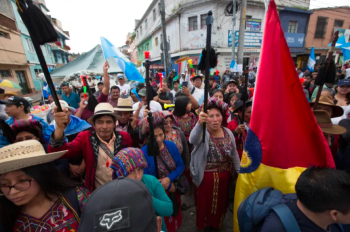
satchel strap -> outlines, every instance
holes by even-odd
[[[114,159],[114,155],[106,145],[107,144],[105,144],[101,142],[100,145],[100,146],[102,149],[109,157],[110,158],[113,160]]]

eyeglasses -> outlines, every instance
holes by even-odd
[[[2,186],[0,187],[1,193],[0,191],[0,196],[8,195],[11,191],[12,188],[14,188],[19,191],[23,191],[27,190],[31,187],[31,183],[33,180],[34,179],[30,179],[28,180],[24,180],[19,182],[12,186]]]
[[[17,138],[15,142],[19,142],[28,140],[32,140],[36,138],[35,136],[26,136],[18,138]]]

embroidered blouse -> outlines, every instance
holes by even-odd
[[[33,232],[37,231],[44,232],[77,232],[78,230],[79,224],[72,212],[59,198],[44,215],[40,218],[35,218],[26,214],[20,214],[15,224],[13,232]],[[77,187],[76,190],[78,202],[79,202],[80,210],[81,212],[89,196],[89,192],[86,188],[82,187]]]
[[[173,172],[176,168],[176,164],[169,151],[165,145],[164,148],[160,150],[159,156],[157,157],[158,173],[159,177],[162,178],[166,177],[170,174],[168,170],[165,166],[161,160],[162,157],[162,159]]]
[[[166,140],[171,141],[175,143],[178,149],[180,154],[182,155],[183,151],[183,146],[180,133],[178,130],[174,129],[172,129],[172,135],[170,136],[166,135],[165,141]]]

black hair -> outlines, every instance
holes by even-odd
[[[99,86],[100,85],[104,85],[104,83],[102,82],[98,82],[97,86],[98,85]]]
[[[182,97],[184,96],[187,97],[186,94],[185,94],[180,91],[179,91],[175,94],[175,98]]]
[[[23,110],[25,114],[29,114],[30,112],[30,107],[25,107],[24,105],[20,104],[13,104],[18,108],[21,106],[23,106]]]
[[[173,85],[176,83],[180,84],[180,82],[178,78],[177,80],[173,81]]]
[[[228,126],[227,125],[227,122],[226,115],[224,115],[224,114],[220,108],[216,105],[208,105],[208,110],[215,109],[219,110],[220,114],[221,114],[223,119],[222,118],[222,123],[220,124],[224,127]]]
[[[302,76],[307,77],[313,78],[312,77],[310,73],[309,73],[307,73]]]
[[[61,88],[68,86],[69,88],[69,83],[62,83],[61,86]]]
[[[330,168],[310,167],[300,174],[295,187],[296,193],[298,198],[303,205],[308,209],[313,212],[320,213],[324,212],[328,210],[336,210],[346,215],[350,210],[350,175],[344,171]]]
[[[102,114],[100,115],[96,115],[93,119],[93,125],[94,123],[94,126],[96,121],[104,116],[110,116],[113,120],[115,125],[116,121],[116,118],[111,115],[107,114]]]
[[[189,104],[190,100],[187,96],[183,96],[176,98],[175,103],[175,107],[173,113],[175,116],[180,117],[186,114],[187,113],[186,109],[188,104]]]
[[[120,88],[117,86],[112,86],[111,89],[111,91],[115,89],[118,89],[120,92]]]
[[[52,201],[57,198],[62,194],[69,189],[81,185],[78,183],[73,181],[56,169],[53,163],[47,163],[20,169],[25,173],[36,181],[40,187],[46,198]],[[4,231],[13,231],[14,226],[18,216],[21,212],[21,207],[17,206],[5,197],[0,197],[0,223],[3,227]]]
[[[162,122],[158,122],[160,123],[155,123],[153,127],[153,131],[154,130],[157,128],[161,129],[163,132],[164,134],[165,132],[164,123]]]
[[[222,90],[218,89],[217,89],[213,91],[212,94],[213,95],[218,92],[222,92],[221,93],[223,96],[224,98],[224,92]]]
[[[84,93],[84,89],[82,88],[80,90],[79,88],[78,94],[80,98],[80,94],[83,93]],[[89,91],[86,92],[89,93]]]
[[[237,97],[237,99],[240,99],[241,98],[241,94],[239,93],[232,93],[229,97],[228,101],[230,102],[233,97]]]

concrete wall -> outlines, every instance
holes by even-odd
[[[23,71],[25,75],[26,81],[29,89],[31,93],[35,93],[37,92],[34,86],[33,80],[32,80],[31,76],[31,72],[28,65],[20,65],[22,66],[14,65],[5,65],[0,63],[0,70],[6,70],[10,71],[10,77],[5,77],[5,79],[9,80],[18,84],[19,82],[16,76],[16,71]],[[15,91],[22,95],[22,93],[20,90],[16,89],[11,89],[11,91]]]
[[[15,19],[15,17],[11,4],[11,0],[0,0],[0,13],[1,13],[8,17],[12,19]]]
[[[335,8],[337,12],[336,12],[332,9],[313,10],[314,13],[310,16],[307,34],[305,43],[305,47],[310,48],[313,46],[316,48],[327,48],[328,44],[330,43],[333,36],[334,30],[334,23],[335,19],[344,20],[344,23],[342,28],[349,29],[350,27],[350,9],[348,8]],[[324,38],[314,38],[316,30],[317,20],[319,16],[328,18],[328,22],[325,35]]]

